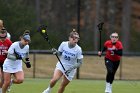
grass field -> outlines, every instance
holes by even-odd
[[[42,93],[43,90],[47,87],[49,83],[49,79],[46,79],[52,77],[56,62],[57,62],[57,58],[53,55],[37,54],[34,59],[32,54],[31,56],[32,68],[28,69],[27,69],[24,64],[24,70],[26,79],[25,80],[23,84],[17,85],[13,85],[10,93]],[[104,64],[104,57],[98,58],[100,57],[92,56],[84,56],[84,62],[81,67],[80,70],[80,80],[75,79],[67,86],[65,92],[63,93],[104,93],[105,84],[105,80],[106,70]],[[140,66],[140,61],[139,63],[140,57],[131,57],[127,56],[122,58],[122,62],[116,74],[115,79],[116,79],[113,84],[113,93],[140,93],[140,72],[139,70]],[[60,80],[54,88],[53,87],[52,93],[57,93],[58,88],[60,83]],[[45,79],[28,79],[31,77],[42,78],[47,78]],[[139,80],[139,81],[133,81],[135,80]],[[121,79],[120,77],[121,75]]]
[[[64,93],[104,93],[104,91],[105,81],[103,80],[78,80],[74,79],[66,88],[66,89]],[[42,93],[42,91],[46,88],[47,88],[49,81],[49,79],[25,79],[24,83],[22,84],[16,85],[12,84],[14,85],[11,88],[11,92],[9,93]],[[114,81],[113,88],[113,93],[140,93],[140,81],[116,81],[118,80]],[[57,93],[57,90],[59,86],[60,82],[60,80],[53,89],[52,92],[53,93]]]

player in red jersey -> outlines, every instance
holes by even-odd
[[[112,40],[108,40],[104,43],[104,47],[103,50],[98,52],[98,55],[101,56],[104,51],[106,52],[105,59],[105,65],[107,70],[106,81],[106,86],[105,93],[112,93],[112,85],[114,78],[116,72],[120,63],[120,59],[122,55],[123,50],[123,46],[121,42],[122,41],[117,40],[119,39],[118,33],[113,33],[110,35],[110,39]]]
[[[0,29],[4,29],[4,24],[3,20],[0,19]],[[11,37],[10,33],[7,32],[7,38],[9,38],[10,40]]]
[[[7,52],[12,43],[10,39],[7,38],[7,33],[6,29],[0,29],[0,76],[1,80],[0,85],[0,93],[2,93],[3,77],[3,66],[4,60],[5,60],[7,56]]]

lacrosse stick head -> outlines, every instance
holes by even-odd
[[[101,30],[102,32],[103,26],[103,24],[105,23],[102,22],[97,25],[97,26],[100,32]]]
[[[39,26],[37,31],[47,40],[48,40],[47,27],[46,25],[41,25]]]

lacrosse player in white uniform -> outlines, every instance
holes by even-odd
[[[23,35],[22,37],[21,35],[21,40],[13,43],[8,50],[8,54],[6,60],[5,60],[3,65],[4,79],[4,83],[2,87],[2,93],[7,93],[5,92],[9,90],[7,89],[11,87],[10,86],[12,83],[17,84],[19,84],[23,82],[24,78],[24,73],[22,67],[22,62],[23,60],[28,68],[30,68],[31,67],[29,59],[29,45],[28,45],[31,40],[30,39],[29,31],[27,30],[26,30]],[[13,75],[14,77],[11,81],[11,77]]]
[[[58,49],[58,52],[57,50],[53,48],[52,50],[55,55],[56,52],[58,56],[59,55],[60,56],[60,60],[62,63],[63,64],[64,68],[62,67],[62,66],[59,61],[56,65],[55,71],[54,69],[54,74],[47,89],[42,92],[43,93],[51,93],[51,88],[53,88],[59,79],[62,77],[62,81],[60,87],[58,91],[58,93],[63,93],[65,89],[65,88],[73,78],[76,72],[76,70],[82,63],[83,56],[82,54],[82,50],[80,46],[78,45],[77,44],[77,43],[79,39],[79,35],[76,31],[72,31],[70,34],[69,39],[69,41],[62,42]],[[66,71],[63,70],[65,69]]]

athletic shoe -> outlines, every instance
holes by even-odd
[[[49,88],[48,88],[41,93],[51,93],[51,89]]]
[[[105,93],[112,93],[112,85],[110,83],[106,83],[106,86]]]
[[[11,79],[10,84],[8,87],[7,92],[10,92],[12,84],[13,84],[13,79]]]

